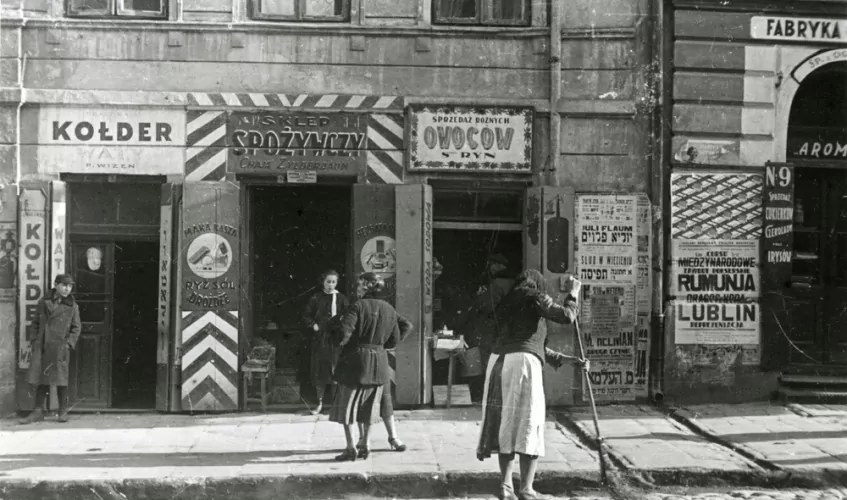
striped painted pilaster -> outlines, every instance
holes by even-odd
[[[186,143],[185,181],[220,181],[225,178],[227,157],[226,140],[227,115],[225,111],[203,111],[191,110],[187,112],[186,127]]]
[[[323,94],[240,93],[189,93],[187,97],[189,106],[206,107],[240,107],[330,109],[341,110],[372,109],[401,111],[405,105],[402,97],[390,96]]]
[[[403,115],[373,114],[368,116],[367,132],[368,136],[367,168],[366,177],[367,183],[388,184],[403,184],[404,130]]]
[[[187,411],[234,411],[238,409],[239,392],[238,375],[238,356],[239,348],[238,311],[182,311],[182,410]]]

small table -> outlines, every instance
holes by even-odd
[[[446,407],[451,409],[452,399],[452,388],[454,376],[454,368],[456,355],[463,353],[467,346],[462,335],[455,337],[435,337],[433,340],[433,347],[435,352],[447,353],[448,357],[448,375],[447,392]]]

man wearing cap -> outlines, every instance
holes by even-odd
[[[44,408],[51,386],[56,386],[59,403],[58,422],[67,422],[68,405],[67,392],[70,350],[75,346],[80,334],[81,326],[79,307],[71,293],[74,283],[73,278],[67,274],[61,274],[56,277],[53,289],[39,301],[32,323],[27,332],[28,339],[32,344],[32,354],[28,374],[29,383],[36,386],[36,394],[35,407],[31,414],[20,422],[22,425],[44,420]]]

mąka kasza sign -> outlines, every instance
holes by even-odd
[[[531,173],[532,132],[533,112],[531,108],[521,108],[505,107],[491,108],[448,106],[412,106],[411,111],[409,170],[453,170],[522,173]]]

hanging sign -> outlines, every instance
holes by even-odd
[[[277,176],[288,171],[302,171],[335,176],[355,176],[364,171],[368,146],[367,135],[367,121],[365,115],[346,113],[313,113],[280,111],[242,112],[230,113],[227,127],[228,171],[243,174],[261,174]]]
[[[450,106],[421,106],[411,106],[410,151],[409,170],[460,170],[517,173],[531,173],[532,132],[533,112],[531,108],[521,108],[503,107],[493,108]]]
[[[767,290],[775,290],[786,287],[790,280],[792,267],[794,220],[794,168],[789,166],[775,166],[767,165],[763,200],[764,208],[762,250],[764,261],[763,287]]]

